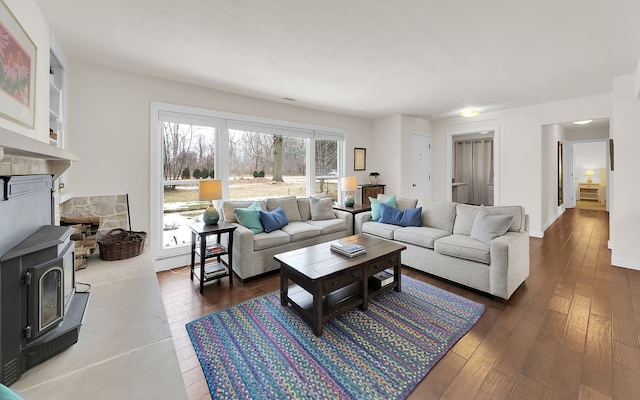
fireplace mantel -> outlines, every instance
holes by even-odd
[[[78,156],[68,151],[37,140],[5,129],[0,126],[0,162],[6,157],[12,156],[15,157],[21,157],[33,159],[44,160],[49,164],[50,172],[56,179],[68,169],[73,161],[79,161]]]

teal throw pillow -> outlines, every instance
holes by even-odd
[[[238,223],[245,227],[249,229],[255,234],[263,232],[264,228],[261,222],[260,217],[260,213],[261,209],[260,205],[256,201],[252,205],[247,208],[236,208],[234,211]]]
[[[378,222],[402,226],[404,227],[413,226],[417,227],[422,226],[422,219],[421,217],[422,207],[399,210],[383,203],[380,204],[381,210],[381,216]]]
[[[370,197],[369,198],[371,206],[371,221],[378,221],[380,217],[380,204],[383,203],[387,205],[396,208],[396,199],[395,194],[383,201]]]
[[[264,211],[260,211],[260,220],[264,228],[264,231],[268,233],[279,229],[284,226],[288,224],[288,220],[286,215],[282,206],[278,206],[276,209],[271,212]]]

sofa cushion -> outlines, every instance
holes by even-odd
[[[407,243],[430,249],[433,249],[435,241],[443,237],[451,235],[452,234],[448,231],[427,227],[404,227],[394,231],[394,240],[401,242]]]
[[[426,199],[417,199],[417,207],[422,207],[422,226],[434,228],[447,231],[451,234],[453,232],[454,222],[456,218],[456,203],[454,202],[441,201]]]
[[[237,220],[235,214],[235,208],[246,208],[250,207],[253,203],[257,203],[262,210],[267,210],[266,206],[266,202],[262,200],[256,201],[253,200],[237,201],[228,200],[223,202],[222,211],[224,220],[235,223]]]
[[[397,197],[394,195],[389,195],[381,193],[377,195],[377,199],[382,201],[386,200],[391,197],[395,197],[396,207],[400,210],[408,209],[412,208],[416,208],[417,199],[412,199]]]
[[[321,235],[321,229],[306,222],[296,221],[298,222],[291,222],[285,226],[282,227],[281,230],[290,236],[290,242],[296,242],[307,239],[319,236]]]
[[[305,222],[320,229],[321,231],[321,235],[325,235],[342,231],[346,231],[346,220],[338,218],[333,218],[333,219],[318,221],[307,221]]]
[[[295,196],[287,196],[289,197],[272,198],[268,198],[266,202],[266,208],[269,212],[275,210],[278,206],[282,207],[287,218],[288,222],[302,221],[301,216],[298,208],[298,204],[297,200]]]
[[[333,198],[319,198],[312,196],[309,198],[310,204],[310,208],[311,220],[316,221],[331,219],[336,219],[333,209]]]
[[[509,228],[513,217],[512,215],[493,215],[489,214],[485,207],[481,206],[480,210],[477,213],[470,235],[472,239],[478,240],[488,245],[494,239],[505,234]]]
[[[380,204],[383,203],[390,206],[395,207],[396,205],[396,200],[395,196],[391,196],[383,200],[380,200],[369,197],[371,208],[371,221],[377,221],[380,217]]]
[[[258,203],[254,202],[252,205],[246,208],[235,208],[234,213],[238,223],[251,230],[255,234],[265,231],[260,219],[260,214],[261,208]]]
[[[401,228],[400,226],[371,221],[368,221],[362,224],[362,233],[370,234],[387,239],[394,239],[394,231]]]
[[[268,233],[264,232],[260,233],[253,236],[254,251],[256,251],[274,247],[284,245],[290,243],[290,236],[286,233],[280,230],[276,230]]]
[[[279,205],[275,210],[271,211],[260,211],[260,220],[264,228],[265,232],[269,233],[279,229],[283,227],[288,224],[288,220],[283,208]]]
[[[470,235],[476,215],[480,208],[480,206],[476,206],[464,204],[458,204],[456,207],[456,220],[455,220],[453,233],[456,234]],[[525,231],[525,212],[523,206],[485,206],[485,208],[490,215],[512,215],[513,217],[508,231],[517,232],[521,232]]]
[[[465,235],[454,234],[435,240],[434,251],[440,254],[454,257],[461,258],[486,264],[490,264],[490,246],[479,241],[473,239],[469,236]]]
[[[402,226],[405,227],[412,226],[417,227],[422,225],[421,215],[422,209],[420,208],[414,208],[399,210],[397,208],[389,206],[383,203],[380,204],[381,215],[378,222]]]

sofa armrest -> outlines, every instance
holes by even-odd
[[[506,234],[491,241],[490,248],[490,255],[491,259],[490,270],[490,293],[503,298],[508,299],[511,295],[529,275],[530,260],[529,257],[529,237],[528,232],[507,232]]]
[[[247,274],[242,271],[243,262],[246,262],[251,259],[254,249],[254,233],[249,229],[237,223],[233,223],[238,227],[233,233],[234,237],[233,246],[233,269],[239,277],[244,278]]]
[[[347,236],[350,236],[353,231],[353,214],[349,212],[334,209],[334,214],[336,218],[344,220],[346,225]]]
[[[367,221],[371,220],[371,211],[367,211],[356,214],[355,213],[354,224],[354,228],[355,228],[354,232],[357,234],[362,233],[362,224]]]

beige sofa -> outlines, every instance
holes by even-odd
[[[233,269],[240,279],[247,279],[279,268],[281,266],[272,258],[276,254],[320,243],[345,237],[353,231],[353,215],[347,212],[331,209],[331,218],[316,220],[312,216],[309,198],[297,198],[293,196],[254,201],[224,201],[222,207],[222,214],[221,218],[238,226],[234,232],[233,253]],[[234,212],[235,208],[247,208],[254,203],[258,203],[263,211],[272,211],[281,205],[286,215],[288,224],[279,229],[269,232],[254,233],[249,229],[239,223]]]
[[[406,227],[371,221],[371,212],[355,214],[355,233],[362,233],[400,242],[408,247],[402,254],[402,264],[487,293],[507,300],[529,275],[529,248],[528,219],[522,206],[485,207],[484,213],[492,215],[512,215],[511,221],[507,232],[493,239],[487,244],[471,237],[471,232],[480,207],[452,202],[397,198],[396,205],[399,210],[421,207],[421,226],[410,226]],[[389,196],[379,194],[378,199],[386,200]]]

